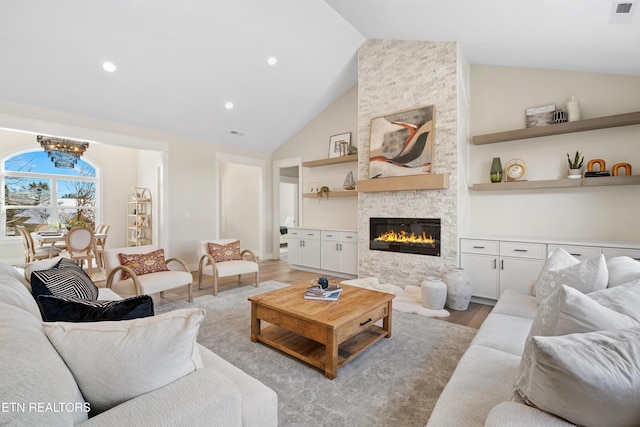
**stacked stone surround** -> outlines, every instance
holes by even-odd
[[[359,48],[358,81],[358,128],[359,154],[358,171],[359,179],[367,179],[368,173],[370,122],[372,118],[430,105],[435,105],[435,140],[432,167],[435,174],[449,174],[449,188],[444,190],[396,191],[358,194],[359,251],[359,277],[376,276],[384,283],[392,283],[400,286],[420,284],[426,275],[442,275],[458,264],[457,197],[458,142],[457,133],[457,44],[452,42],[397,41],[381,40],[369,40]],[[369,217],[442,218],[441,257],[436,257],[369,250]]]

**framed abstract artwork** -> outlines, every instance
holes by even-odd
[[[435,105],[399,112],[393,114],[371,119],[371,125],[369,169],[369,178],[376,178],[411,175],[430,174],[433,153],[435,122]]]
[[[351,144],[351,131],[346,133],[339,134],[330,137],[329,158],[333,158],[342,156],[347,155],[349,148]]]

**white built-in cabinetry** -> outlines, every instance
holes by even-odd
[[[501,293],[506,289],[513,289],[528,293],[529,283],[537,277],[544,263],[546,252],[545,245],[540,243],[512,242],[488,240],[461,239],[461,250],[460,265],[471,278],[474,296],[491,299],[498,299]]]
[[[288,260],[291,265],[296,265],[314,268],[320,268],[320,230],[288,228]]]
[[[460,265],[472,279],[473,296],[496,300],[505,289],[514,289],[524,292],[528,292],[529,286],[538,276],[547,256],[557,249],[561,247],[578,259],[583,260],[602,254],[608,259],[619,256],[627,256],[640,260],[640,243],[621,243],[595,242],[583,243],[542,240],[521,241],[513,240],[461,238],[460,243]]]
[[[333,231],[323,230],[321,233],[321,269],[325,270],[341,272],[349,274],[357,275],[358,263],[357,233],[349,231]]]
[[[338,230],[303,228],[289,228],[288,233],[288,259],[290,266],[294,268],[315,271],[323,271],[353,275],[357,275],[358,253],[357,232],[348,230]]]

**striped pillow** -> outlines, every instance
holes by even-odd
[[[67,297],[86,300],[97,300],[98,296],[98,288],[84,271],[78,265],[66,258],[62,258],[57,264],[47,270],[33,271],[31,275],[31,281],[32,293],[37,302],[38,295],[52,295],[62,297]]]

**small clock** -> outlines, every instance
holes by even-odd
[[[526,169],[526,164],[523,159],[515,158],[508,161],[505,169],[505,174],[508,181],[515,181],[520,179],[524,176]]]

